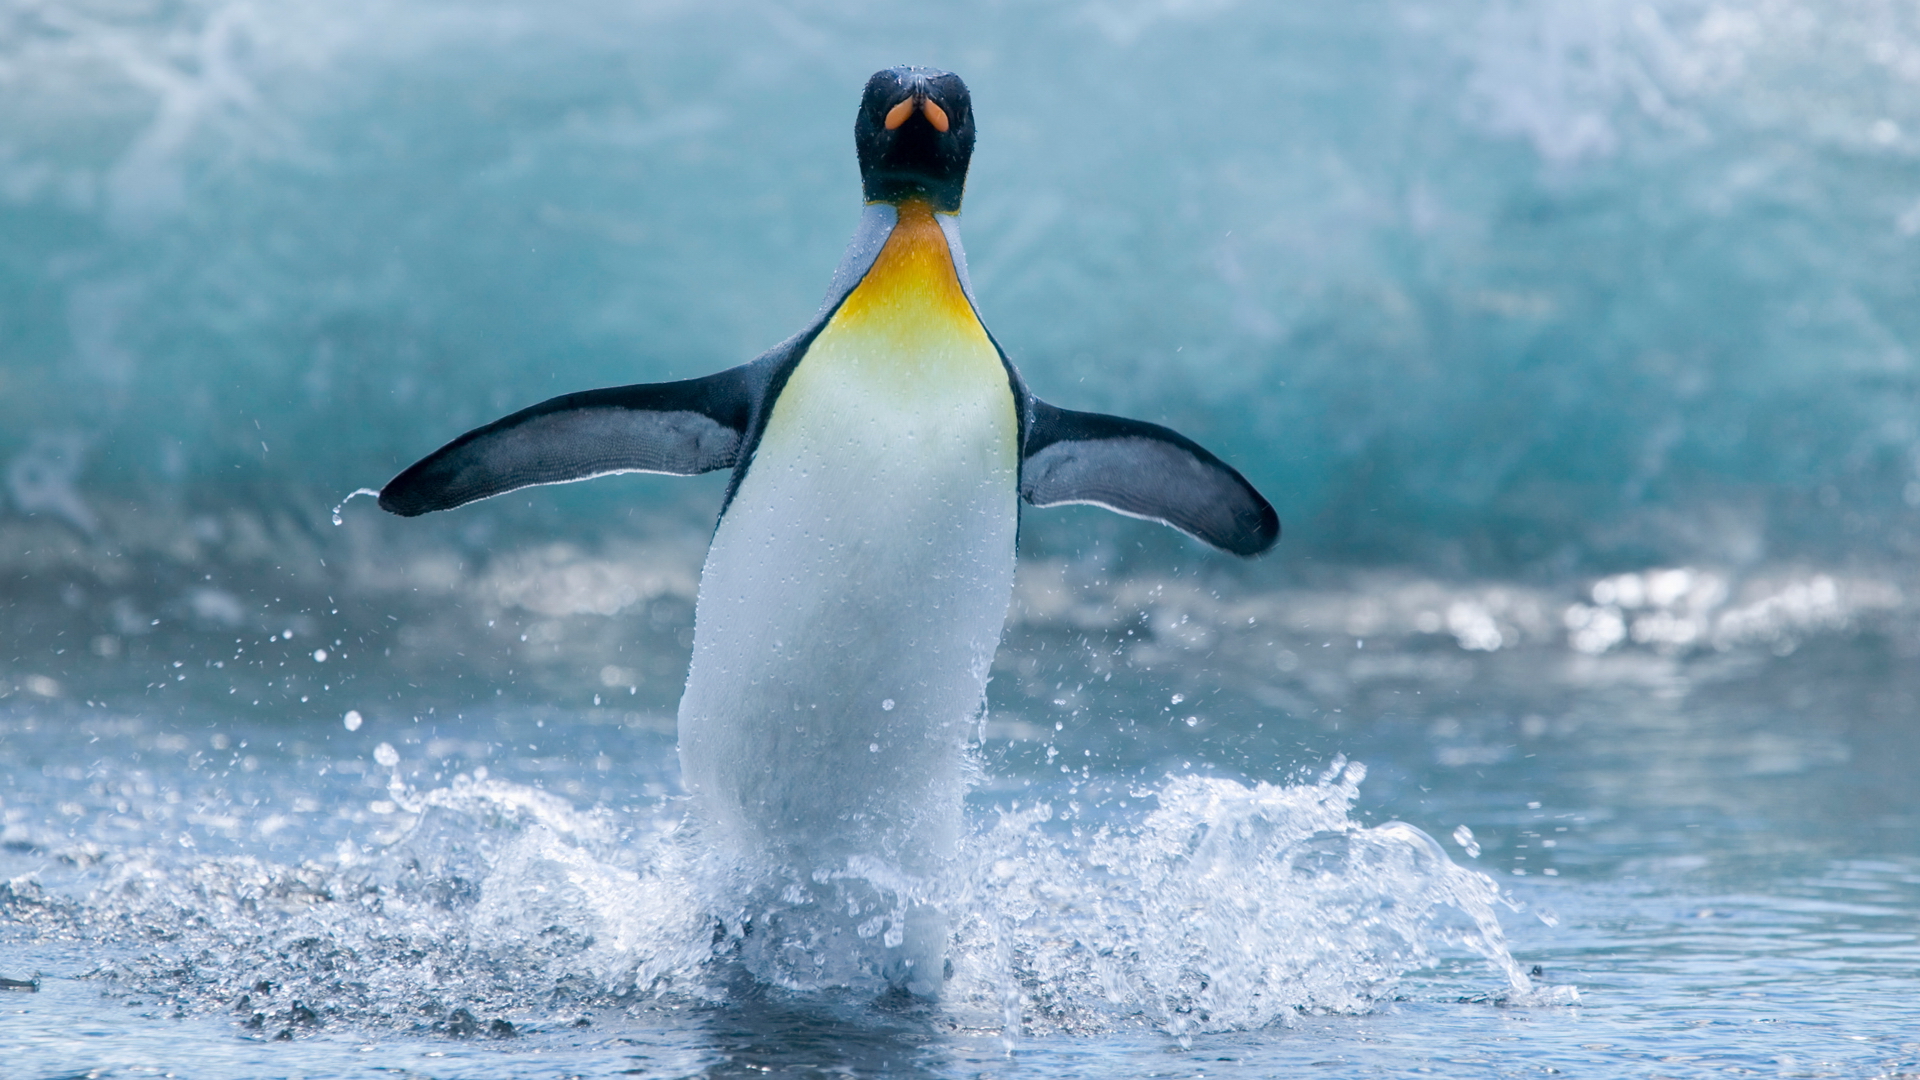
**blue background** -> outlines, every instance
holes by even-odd
[[[10,4],[0,15],[0,461],[10,462],[4,507],[110,532],[137,507],[277,506],[316,529],[341,493],[374,484],[465,428],[567,389],[697,375],[746,360],[800,327],[818,301],[859,210],[850,120],[865,75],[901,61],[952,67],[972,84],[981,133],[963,221],[984,316],[1038,393],[1063,405],[1127,413],[1175,425],[1239,464],[1282,510],[1289,559],[1411,563],[1442,571],[1583,573],[1694,559],[1724,565],[1914,551],[1920,491],[1913,345],[1920,330],[1920,11],[1893,3],[1508,2],[1291,4],[1190,0],[1052,5],[327,3]],[[469,512],[474,542],[561,524],[582,534],[710,523],[714,492],[652,478],[602,484]],[[1074,511],[1029,519],[1031,546],[1068,550],[1089,530],[1162,545],[1146,527]]]

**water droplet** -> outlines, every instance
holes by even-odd
[[[356,710],[349,710],[344,717],[344,726],[349,732],[356,731],[362,726],[363,718],[361,714]]]
[[[895,703],[894,699],[889,698],[883,700],[881,704],[883,711],[892,711],[895,707]]]
[[[339,526],[343,524],[343,510],[345,506],[352,498],[364,495],[378,499],[379,493],[376,489],[360,488],[351,493],[333,508],[331,516],[334,525]]]
[[[869,747],[869,751],[876,754],[880,748],[878,743],[870,743]]]
[[[1471,829],[1465,825],[1460,825],[1453,831],[1452,838],[1471,858],[1478,858],[1481,852],[1480,846],[1477,842]]]
[[[1171,703],[1175,705],[1182,703],[1186,699],[1184,694],[1176,693],[1171,696]]]
[[[328,658],[327,650],[323,649],[316,649],[313,654],[313,659],[317,662],[325,662]]]
[[[389,743],[383,742],[376,747],[374,754],[375,759],[381,766],[392,767],[398,764],[399,756],[396,750]]]

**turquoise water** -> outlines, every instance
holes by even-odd
[[[4,715],[2,975],[40,984],[5,996],[4,1030],[26,1075],[697,1075],[1266,1075],[1308,1066],[1336,1075],[1579,1073],[1583,1075],[1896,1075],[1920,1065],[1913,983],[1920,856],[1914,849],[1912,620],[1889,581],[1805,572],[1724,584],[1623,608],[1626,641],[1573,645],[1566,616],[1633,587],[1610,577],[1573,596],[1511,583],[1470,587],[1379,575],[1265,590],[1222,573],[1115,577],[1042,560],[1024,564],[1013,626],[996,667],[967,853],[956,875],[954,973],[938,1006],[860,990],[785,990],[747,977],[723,892],[681,824],[669,713],[689,607],[671,588],[611,614],[563,610],[603,595],[568,593],[567,581],[655,571],[668,560],[548,555],[525,577],[480,579],[431,604],[395,595],[159,631],[68,668],[69,686],[95,685],[109,703],[15,688]],[[1636,644],[1631,638],[1691,620],[1721,647]],[[86,619],[55,601],[35,636],[57,642]],[[468,662],[515,674],[462,692],[468,673],[440,665]]]
[[[1043,399],[1167,422],[1234,460],[1282,508],[1291,559],[1406,563],[1452,571],[1607,571],[1676,563],[1911,554],[1920,519],[1913,378],[1920,206],[1920,23],[1896,2],[1370,1],[1340,5],[1104,0],[1034,9],[882,4],[463,3],[15,4],[0,27],[7,107],[0,119],[1,457],[16,463],[12,508],[92,527],[128,504],[272,508],[316,524],[344,492],[382,481],[451,434],[567,389],[699,375],[744,361],[794,332],[816,306],[859,213],[850,119],[867,74],[906,61],[950,67],[973,87],[980,132],[963,225],[984,317]],[[602,488],[475,511],[470,542],[567,530],[618,536],[688,510],[675,487]],[[1067,556],[1092,526],[1034,517],[1028,536]]]
[[[1920,13],[1884,0],[1276,4],[1103,1],[1048,7],[610,3],[76,3],[0,5],[0,977],[0,1074],[30,1076],[637,1076],[1920,1075],[1917,967],[1920,461],[1914,371],[1920,231]],[[952,975],[940,1004],[752,980],[759,936],[682,815],[671,718],[686,673],[697,572],[724,481],[619,477],[404,522],[341,500],[475,423],[567,389],[701,374],[746,360],[811,314],[858,214],[849,120],[865,76],[900,61],[950,66],[971,83],[981,131],[963,224],[982,313],[1038,395],[1171,424],[1229,458],[1273,499],[1288,532],[1272,557],[1242,565],[1142,523],[1075,507],[1025,517],[1019,587],[979,733],[966,856],[939,888],[956,914]],[[896,930],[898,892],[851,872],[786,903],[846,906],[858,934]]]

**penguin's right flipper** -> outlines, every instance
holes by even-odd
[[[1022,466],[1021,496],[1036,507],[1076,503],[1097,505],[1126,515],[1162,522],[1218,548],[1244,557],[1268,551],[1279,538],[1281,525],[1273,508],[1244,477],[1207,450],[1169,428],[1133,419],[1061,409],[1033,398]]]
[[[555,397],[464,434],[400,473],[381,490],[378,504],[389,512],[409,517],[454,507],[528,486],[569,482],[622,472],[693,475],[735,465],[753,412],[757,373],[750,364],[697,379],[591,390]]]

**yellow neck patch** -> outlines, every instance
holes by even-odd
[[[944,231],[926,203],[900,205],[897,224],[863,280],[841,304],[789,377],[762,437],[756,471],[769,459],[820,456],[813,470],[848,470],[849,482],[872,496],[871,483],[899,468],[923,471],[938,460],[940,470],[978,479],[1010,492],[1017,467],[1017,421],[1010,381],[998,353],[961,286]],[[901,486],[923,483],[901,476]]]
[[[899,374],[925,378],[957,373],[936,370],[958,363],[964,367],[977,366],[983,348],[1000,380],[1004,381],[997,354],[960,284],[945,235],[927,202],[912,201],[899,205],[897,223],[868,273],[841,305],[810,351],[809,361],[825,347],[829,354],[856,354],[866,364],[881,363]]]

